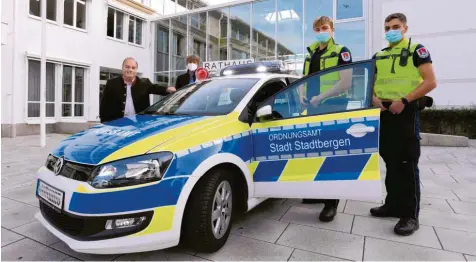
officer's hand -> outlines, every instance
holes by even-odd
[[[373,96],[373,105],[376,107],[378,107],[382,110],[380,111],[385,111],[387,110],[383,105],[381,100],[375,96]]]
[[[305,106],[307,105],[307,98],[304,96],[300,96],[299,100],[300,98],[300,103]]]
[[[311,99],[310,103],[315,107],[319,105],[322,99],[321,96],[315,96]]]
[[[177,91],[176,90],[175,87],[170,86],[170,87],[167,88],[167,92],[169,93],[173,93]]]
[[[405,106],[401,100],[397,100],[399,101],[393,101],[389,108],[392,113],[395,114],[400,114],[403,110]]]

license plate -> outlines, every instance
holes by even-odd
[[[39,179],[39,183],[37,193],[38,197],[42,200],[56,209],[61,210],[63,209],[64,193],[64,192],[52,186],[47,184]]]

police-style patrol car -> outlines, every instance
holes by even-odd
[[[183,242],[201,252],[212,252],[221,248],[227,240],[234,217],[239,213],[249,211],[267,198],[283,198],[380,199],[381,191],[378,151],[379,110],[371,107],[374,63],[369,60],[330,69],[303,78],[282,72],[282,66],[263,63],[226,67],[219,76],[200,80],[168,96],[137,115],[98,125],[78,133],[61,142],[49,155],[44,167],[39,168],[36,194],[40,201],[40,212],[35,216],[46,228],[77,252],[103,254],[131,253],[168,248]],[[347,81],[351,86],[346,90],[349,100],[343,110],[337,112],[330,109],[313,115],[299,99],[301,87],[313,88],[323,75],[353,71]]]

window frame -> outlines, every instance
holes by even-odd
[[[63,61],[59,59],[47,58],[46,63],[51,63],[55,65],[55,78],[54,91],[55,97],[54,102],[45,102],[50,104],[54,103],[54,116],[45,118],[47,124],[52,124],[60,122],[79,123],[84,123],[88,122],[89,91],[90,85],[89,81],[90,79],[90,65],[80,63]],[[63,91],[63,66],[70,66],[74,68],[83,68],[84,72],[83,102],[75,102],[72,100],[71,104],[79,104],[83,104],[83,116],[74,116],[74,110],[71,117],[62,117]],[[40,101],[29,101],[28,96],[28,92],[25,92],[24,105],[25,105],[24,114],[24,119],[27,124],[40,124],[41,111],[39,117],[28,117],[28,103],[37,103],[41,105],[41,95],[40,97]],[[33,54],[29,54],[25,58],[26,68],[25,81],[26,85],[25,87],[28,91],[29,79],[29,60],[42,62],[39,56]],[[73,95],[72,99],[74,99]]]
[[[322,70],[308,75],[301,78],[293,82],[266,100],[262,102],[260,106],[254,113],[253,119],[253,123],[260,123],[259,119],[256,118],[256,112],[261,108],[265,106],[270,105],[273,109],[274,102],[276,97],[283,92],[287,92],[290,88],[296,88],[304,82],[306,82],[308,78],[314,77],[318,75],[324,75],[336,71],[340,71],[344,68],[348,67],[349,69],[355,67],[355,65],[370,63],[371,65],[369,75],[368,83],[371,87],[367,91],[368,94],[366,103],[372,106],[372,96],[374,88],[374,84],[376,76],[375,73],[376,64],[376,60],[372,59],[367,59],[354,62],[348,64],[340,65]],[[343,113],[357,111],[368,110],[373,107],[363,108],[353,109],[337,112],[332,112],[320,114],[310,115],[306,115],[294,116],[281,119],[274,119],[266,120],[266,122],[277,121],[281,121],[290,119],[308,117],[312,117],[333,114]]]
[[[72,119],[85,118],[86,112],[86,72],[86,68],[79,66],[67,64],[61,64],[61,82],[59,86],[60,90],[60,102],[59,100],[60,113],[59,117],[62,119]],[[71,102],[67,102],[63,101],[64,87],[64,69],[66,66],[72,68],[71,97]],[[76,80],[76,68],[83,68],[83,102],[75,102]],[[71,116],[63,116],[63,105],[67,105],[71,105]],[[75,105],[83,105],[83,116],[75,116]]]
[[[128,35],[127,40],[126,40],[129,45],[132,45],[140,47],[144,47],[144,28],[146,24],[146,20],[132,14],[128,14],[127,24],[128,28],[127,29]],[[136,29],[137,31],[137,24],[139,20],[141,24],[141,29],[140,44],[137,44],[137,34]],[[134,22],[133,25],[133,42],[130,42],[129,36],[130,30],[130,22],[132,18]]]
[[[87,23],[88,25],[89,18],[88,14],[89,6],[88,4],[89,0],[72,0],[73,2],[73,25],[68,25],[65,21],[66,18],[64,8],[65,10],[65,5],[64,1],[66,0],[61,0],[62,2],[62,7],[63,17],[62,15],[63,20],[62,23],[64,27],[84,32],[87,32],[88,28]],[[85,17],[84,25],[84,29],[77,26],[77,5],[78,3],[84,5]]]
[[[106,38],[111,40],[123,42],[125,41],[125,28],[124,26],[125,22],[125,18],[127,18],[127,13],[121,10],[116,8],[109,5],[107,11],[107,12],[109,16],[109,11],[111,8],[114,12],[114,19],[113,32],[114,32],[112,37],[107,34],[108,26],[107,20],[106,23]],[[117,29],[117,12],[119,12],[123,14],[122,29],[122,38],[118,38],[116,37]]]
[[[55,6],[55,11],[54,20],[49,19],[48,17],[48,13],[47,13],[46,14],[46,21],[53,24],[58,24],[58,19],[59,1],[62,1],[60,0],[53,0],[55,1],[54,8]],[[30,1],[32,0],[28,0],[28,16],[31,18],[42,21],[41,12],[41,5],[42,7],[41,1],[43,0],[39,0],[40,8],[40,13],[38,16],[33,14],[31,14],[31,5]],[[46,0],[47,2],[47,12],[48,12],[48,1],[50,1],[51,0]]]

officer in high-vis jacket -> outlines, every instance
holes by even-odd
[[[306,85],[299,88],[300,102],[306,109],[308,115],[314,115],[334,112],[345,111],[348,104],[348,90],[351,84],[352,77],[352,73],[347,70],[325,74],[313,81],[308,81]],[[334,31],[335,31],[333,22],[331,18],[325,16],[321,16],[314,21],[313,28],[316,34],[316,41],[307,48],[309,53],[305,59],[303,72],[304,76],[337,66],[347,64],[352,62],[352,56],[350,50],[345,46],[336,44],[333,38]],[[331,200],[303,199],[303,203],[315,203],[324,202],[325,206],[319,215],[319,219],[324,222],[332,221],[336,214],[339,200]]]
[[[371,214],[378,217],[396,217],[400,219],[394,228],[395,233],[401,235],[410,235],[419,228],[420,187],[418,163],[420,155],[419,112],[426,105],[426,94],[437,87],[430,54],[426,47],[405,37],[408,28],[406,16],[400,12],[388,16],[385,20],[385,25],[386,38],[389,43],[387,47],[376,53],[373,57],[376,61],[376,75],[373,100],[374,105],[381,108],[380,129],[380,154],[385,163],[387,172],[385,182],[387,193],[384,205],[370,210]]]

